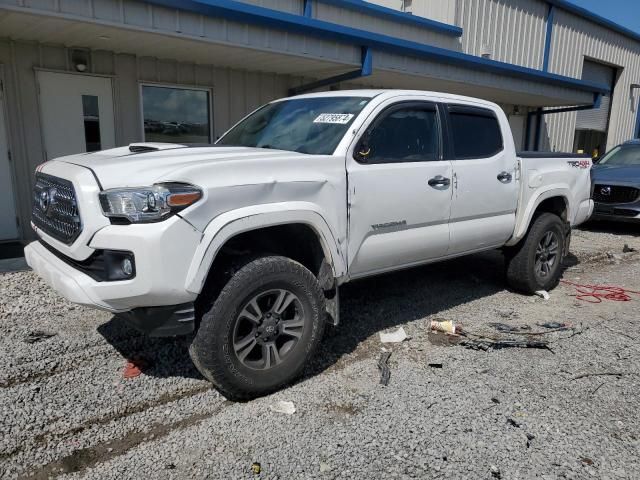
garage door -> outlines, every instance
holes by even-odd
[[[603,95],[600,107],[596,109],[582,110],[577,113],[576,126],[576,130],[593,130],[603,132],[607,132],[609,114],[611,103],[611,95]],[[609,86],[613,91],[613,85],[616,71],[614,68],[595,62],[585,60],[583,68],[582,79],[596,83]]]

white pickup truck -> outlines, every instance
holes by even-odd
[[[249,398],[270,392],[295,379],[318,345],[326,323],[338,323],[338,287],[351,280],[500,247],[505,252],[507,283],[525,294],[557,286],[572,227],[584,221],[592,214],[590,159],[569,155],[517,154],[507,118],[498,105],[477,99],[431,92],[390,90],[357,90],[311,94],[278,100],[261,107],[236,124],[212,146],[142,143],[100,152],[69,156],[44,163],[36,171],[32,225],[41,239],[25,247],[27,263],[47,282],[70,301],[122,314],[138,328],[154,336],[193,334],[190,354],[198,370],[230,398]]]

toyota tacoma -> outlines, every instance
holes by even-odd
[[[309,94],[273,101],[245,117],[211,146],[147,143],[60,158],[42,164],[36,170],[32,224],[40,239],[25,247],[27,263],[51,286],[70,301],[120,314],[138,328],[154,336],[192,335],[189,353],[198,370],[229,398],[250,398],[271,392],[296,379],[320,342],[326,325],[339,323],[339,287],[349,281],[491,249],[502,249],[506,259],[506,280],[513,289],[525,293],[555,288],[560,278],[562,260],[568,249],[571,228],[585,221],[592,213],[590,159],[566,154],[517,153],[507,117],[497,104],[473,98],[430,92],[393,90],[351,90]]]

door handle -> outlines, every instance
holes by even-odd
[[[450,179],[445,177],[441,175],[438,175],[428,180],[428,184],[432,187],[436,188],[437,187],[447,187],[450,185],[451,181]]]
[[[503,183],[507,183],[511,182],[512,178],[512,176],[509,172],[503,171],[497,175],[497,179],[501,182]]]

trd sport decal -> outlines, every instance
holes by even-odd
[[[578,160],[580,161],[574,160],[576,161],[569,161],[567,162],[571,167],[584,169],[592,167],[591,166],[591,161],[589,160]]]

